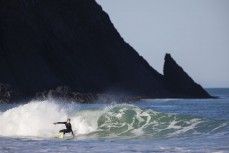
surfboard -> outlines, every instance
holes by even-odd
[[[64,133],[63,132],[59,132],[54,136],[57,138],[63,139],[64,137]]]
[[[68,133],[64,135],[64,133],[62,132],[60,132],[56,134],[55,137],[59,139],[70,140],[75,138],[70,134],[68,134]]]

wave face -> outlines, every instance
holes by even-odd
[[[79,137],[96,137],[102,138],[125,137],[145,137],[154,138],[177,137],[211,134],[228,134],[229,128],[229,122],[212,120],[205,118],[164,113],[154,111],[150,109],[146,110],[141,109],[137,106],[125,104],[115,104],[107,107],[99,108],[88,108],[86,107],[82,109],[80,105],[76,104],[65,104],[46,100],[48,101],[35,101],[9,109],[0,113],[0,136],[15,137],[28,137],[51,138],[60,130],[65,128],[64,125],[53,125],[54,122],[67,120],[65,119],[70,117],[74,133]]]
[[[162,113],[151,110],[143,110],[135,106],[131,105],[118,105],[111,107],[106,113],[102,114],[98,120],[98,127],[102,134],[106,136],[108,135],[119,136],[144,136],[156,138],[184,136],[208,134],[218,133],[228,131],[229,127],[229,123],[224,121],[216,121],[205,118],[196,117]]]

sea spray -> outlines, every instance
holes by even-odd
[[[79,111],[73,116],[71,116],[72,120],[72,124],[75,135],[89,134],[90,133],[97,130],[98,127],[97,122],[98,119],[102,113],[102,111],[98,110],[81,110],[83,111]]]
[[[51,137],[53,136],[53,132],[58,130],[58,127],[54,126],[52,123],[59,120],[66,120],[67,116],[67,112],[58,105],[51,101],[32,101],[30,103],[13,108],[6,111],[0,116],[0,122],[1,126],[0,130],[0,134],[4,136],[13,136],[34,137]]]
[[[21,105],[1,113],[0,118],[0,124],[1,126],[0,131],[0,135],[4,136],[25,137],[38,137],[49,138],[54,137],[55,133],[56,133],[60,130],[66,127],[62,124],[54,125],[53,122],[64,122],[68,117],[71,118],[72,127],[75,135],[87,134],[97,129],[97,122],[99,115],[101,111],[87,111],[79,111],[75,110],[72,104],[65,104],[57,102],[50,100],[44,101],[33,101],[27,104]]]

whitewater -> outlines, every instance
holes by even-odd
[[[163,99],[145,100],[128,104],[122,104],[115,102],[108,104],[101,103],[91,104],[79,104],[71,102],[66,103],[61,101],[50,99],[39,101],[31,101],[23,103],[7,104],[0,104],[0,152],[229,152],[229,89],[210,89],[207,91],[221,98],[217,99]],[[66,121],[67,118],[71,118],[72,129],[75,135],[74,139],[59,139],[55,138],[55,134],[66,126],[62,125],[55,125],[52,123]]]

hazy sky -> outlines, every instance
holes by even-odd
[[[159,72],[162,73],[165,53],[170,53],[177,62],[196,82],[206,87],[229,87],[229,0],[96,0],[109,15],[114,25],[125,40],[128,43],[135,48],[137,52],[145,58],[149,63],[153,67]]]

